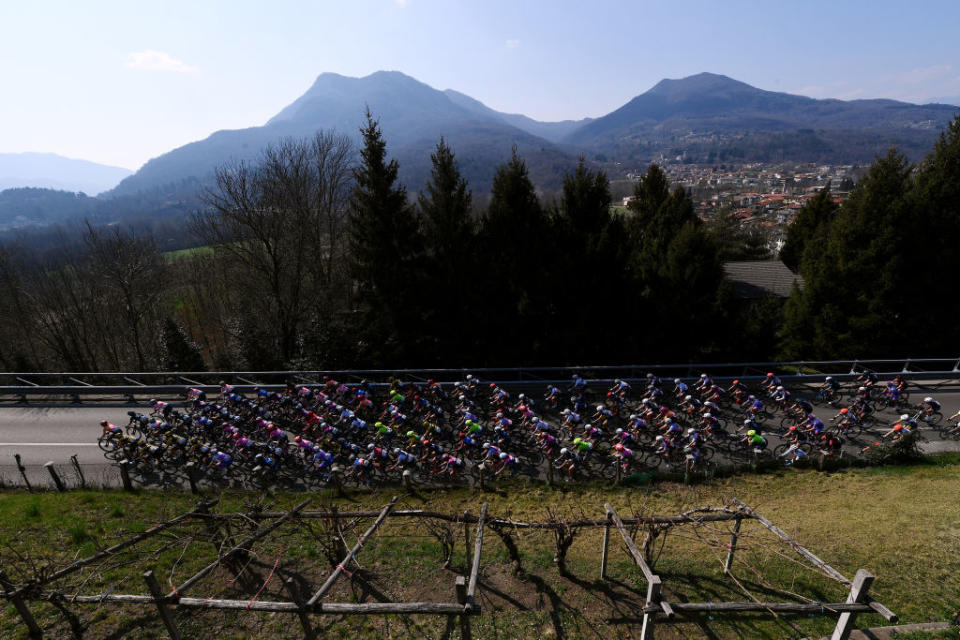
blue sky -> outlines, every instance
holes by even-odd
[[[722,73],[764,89],[843,99],[886,97],[922,103],[938,97],[960,102],[960,2],[818,1],[668,1],[425,0],[259,1],[232,0],[16,1],[0,2],[0,152],[47,151],[135,169],[150,158],[223,128],[260,125],[306,90],[322,71],[360,77],[381,69],[400,70],[438,89],[454,88],[502,111],[525,114],[540,120],[573,119],[606,114],[665,77],[678,78],[704,71]]]

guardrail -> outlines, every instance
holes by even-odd
[[[866,371],[873,371],[884,379],[903,373],[913,380],[960,381],[960,358],[903,359],[772,362],[655,364],[549,367],[404,369],[400,370],[367,369],[363,370],[173,372],[114,372],[0,373],[0,397],[22,402],[39,398],[55,401],[63,399],[74,402],[97,399],[115,401],[119,398],[134,402],[152,397],[182,397],[189,388],[199,388],[208,393],[219,391],[220,382],[227,382],[240,391],[283,388],[289,380],[299,385],[319,385],[326,376],[352,385],[364,380],[375,389],[394,380],[424,382],[431,379],[448,386],[470,374],[515,389],[532,389],[549,384],[566,385],[574,373],[579,374],[590,380],[605,382],[618,378],[630,381],[642,380],[649,372],[664,378],[695,378],[704,371],[716,379],[725,381],[737,378],[749,381],[763,378],[770,370],[791,384],[817,383],[828,374],[842,380],[851,380]]]

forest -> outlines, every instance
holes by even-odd
[[[730,214],[707,222],[696,217],[689,193],[671,185],[655,163],[636,183],[628,212],[613,214],[609,178],[583,161],[565,176],[559,196],[542,201],[517,150],[497,168],[491,191],[476,197],[460,172],[456,152],[441,138],[433,151],[431,176],[415,195],[402,187],[377,120],[368,112],[358,149],[346,137],[321,131],[310,139],[288,139],[264,149],[257,161],[218,167],[215,183],[198,194],[200,204],[188,223],[198,249],[165,253],[148,227],[85,223],[82,233],[62,236],[58,251],[32,249],[9,241],[0,248],[0,366],[9,371],[176,371],[516,366],[940,356],[957,355],[959,302],[943,279],[955,271],[954,248],[960,244],[960,118],[954,119],[926,158],[912,166],[896,148],[877,158],[843,205],[834,204],[827,188],[798,213],[779,258],[804,278],[788,299],[739,300],[722,274],[725,260],[768,259],[765,239],[742,229]]]

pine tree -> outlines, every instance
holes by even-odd
[[[478,301],[474,299],[474,288],[463,284],[471,280],[474,272],[475,234],[472,212],[472,194],[458,169],[453,151],[442,138],[431,156],[432,164],[431,175],[424,192],[419,195],[418,202],[425,246],[425,290],[432,293],[429,303],[425,307],[425,320],[434,343],[424,345],[424,357],[444,366],[454,366],[458,361],[465,364],[475,342],[469,334],[463,330],[470,310]]]
[[[355,185],[351,196],[349,213],[350,239],[353,273],[359,284],[360,302],[365,315],[372,364],[385,365],[402,362],[412,367],[414,361],[403,358],[416,353],[415,343],[421,319],[421,305],[418,299],[420,270],[421,240],[414,215],[408,206],[406,188],[397,184],[398,163],[395,159],[387,161],[386,145],[378,123],[367,109],[366,125],[360,130],[363,142],[360,165],[354,171]]]
[[[818,194],[803,206],[788,228],[786,240],[779,256],[786,266],[795,271],[799,268],[800,263],[805,247],[810,240],[817,235],[817,231],[822,227],[829,224],[834,219],[839,208],[832,200],[829,182]]]

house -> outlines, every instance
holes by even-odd
[[[744,299],[753,299],[774,297],[785,298],[789,296],[795,283],[802,288],[804,283],[802,277],[793,273],[781,260],[764,260],[760,261],[740,261],[723,263],[724,276],[733,284],[735,298]]]

